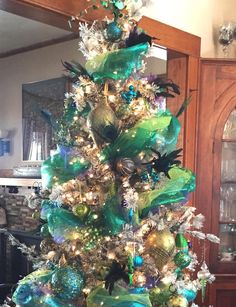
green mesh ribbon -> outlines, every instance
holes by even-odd
[[[141,218],[146,217],[151,210],[156,208],[161,205],[163,205],[185,201],[187,196],[189,192],[195,191],[195,175],[189,170],[183,168],[175,167],[170,169],[169,174],[170,178],[162,188],[146,192],[140,193],[139,196],[139,210]]]
[[[82,221],[79,218],[69,211],[61,208],[55,208],[57,209],[52,209],[48,214],[47,216],[48,226],[49,231],[55,242],[59,243],[63,243],[66,240],[72,240],[78,238],[79,234],[77,230],[78,227],[82,225]]]
[[[41,171],[43,188],[51,188],[55,183],[59,183],[60,184],[68,181],[79,175],[85,171],[89,168],[89,163],[80,159],[81,158],[69,158],[69,161],[67,166],[65,166],[65,161],[63,157],[59,154],[56,154],[50,157],[42,163]]]
[[[143,55],[147,52],[149,47],[148,43],[143,43],[127,48],[125,48],[114,51],[109,52],[96,56],[87,62],[85,66],[87,70],[92,76],[94,81],[98,83],[103,83],[106,79],[123,80],[127,80],[132,73],[134,69],[140,69],[142,66],[142,61]]]
[[[18,285],[13,295],[12,299],[18,306],[25,307],[74,307],[78,306],[78,301],[74,303],[72,302],[66,302],[59,298],[47,288],[47,284],[51,283],[52,277],[55,271],[47,270],[38,270],[28,275],[18,283]]]
[[[112,187],[110,193],[110,194],[107,199],[103,208],[103,214],[102,214],[104,219],[105,229],[108,233],[114,235],[120,232],[123,228],[123,227],[126,223],[125,219],[122,214],[121,209],[121,201],[119,197],[117,192],[114,187]]]
[[[180,129],[180,124],[177,118],[173,117],[168,111],[166,112],[160,112],[152,117],[140,121],[133,127],[128,130],[129,131],[123,133],[116,139],[114,143],[104,149],[101,155],[101,160],[103,161],[112,160],[121,157],[134,157],[142,151],[146,151],[152,148],[156,149],[161,152],[165,149],[165,153],[171,150],[175,147]]]
[[[123,226],[128,223],[129,223],[135,226],[139,225],[139,221],[138,210],[134,211],[131,220],[129,217],[129,208],[123,207],[121,205],[121,199],[117,190],[115,186],[115,184],[114,184],[112,185],[111,186],[110,191],[103,208],[102,215],[102,223],[104,231],[104,234],[111,235],[115,235],[119,233],[123,230]]]
[[[26,276],[26,277],[19,281],[18,285],[13,295],[12,299],[17,305],[26,307],[30,307],[41,306],[40,303],[39,288],[38,284],[42,284],[43,285],[48,283],[51,279],[51,278],[53,271],[47,270],[38,270],[34,272]]]
[[[116,285],[115,286],[111,296],[109,293],[103,286],[104,285],[99,285],[101,286],[96,287],[89,295],[87,298],[87,307],[95,307],[99,306],[114,307],[152,307],[151,303],[149,299],[149,294],[145,292],[146,293],[138,294],[130,293],[128,290],[120,286]]]

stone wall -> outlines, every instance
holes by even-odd
[[[11,230],[27,231],[31,231],[35,230],[38,226],[39,222],[32,217],[34,210],[30,209],[27,205],[27,196],[32,192],[30,188],[19,188],[19,193],[9,193],[9,189],[7,187],[0,190],[0,206],[6,210],[7,220],[7,228]]]

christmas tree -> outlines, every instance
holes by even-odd
[[[214,280],[205,263],[198,263],[196,255],[191,251],[191,237],[218,242],[218,238],[210,234],[205,234],[200,231],[204,218],[201,214],[195,215],[195,209],[187,204],[188,194],[195,190],[195,175],[180,165],[181,149],[175,149],[180,129],[178,118],[188,104],[188,98],[183,104],[177,115],[173,115],[163,107],[163,98],[179,95],[179,87],[170,80],[164,80],[155,75],[144,77],[144,60],[152,48],[152,37],[138,28],[137,23],[141,15],[142,8],[147,1],[123,0],[101,0],[100,5],[112,12],[114,19],[96,22],[91,25],[80,24],[80,48],[87,60],[85,67],[77,63],[63,62],[73,82],[73,90],[66,94],[64,112],[60,120],[54,120],[50,113],[43,111],[42,114],[55,130],[55,140],[58,150],[42,164],[42,175],[43,189],[39,195],[40,201],[38,210],[42,224],[41,231],[43,238],[40,255],[31,256],[36,270],[20,281],[13,295],[13,301],[19,306],[55,306],[62,307],[85,306],[89,307],[104,306],[109,307],[192,306],[200,288],[204,299],[206,284]],[[197,267],[201,267],[196,278],[190,279]]]

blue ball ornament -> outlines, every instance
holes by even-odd
[[[51,283],[54,290],[58,298],[64,300],[72,300],[76,299],[80,295],[82,290],[84,286],[84,278],[82,272],[69,266],[65,267],[63,267],[56,270],[52,276]]]
[[[108,24],[107,29],[107,37],[109,41],[113,41],[112,42],[117,40],[121,38],[122,32],[121,28],[118,26],[116,22],[112,22]]]
[[[141,174],[141,180],[144,181],[148,181],[149,179],[149,177],[147,173],[145,172]]]
[[[153,181],[154,183],[155,181],[155,183],[159,181],[159,177],[157,173],[156,172],[152,172],[151,177]]]
[[[141,256],[137,255],[135,255],[133,259],[133,263],[134,267],[141,267],[143,264],[143,258]]]
[[[183,289],[178,292],[178,293],[186,298],[188,302],[190,302],[194,301],[197,295],[197,291],[196,291],[192,289]]]
[[[130,84],[129,89],[130,90],[122,92],[121,95],[122,99],[124,99],[128,105],[129,104],[131,103],[133,99],[137,97],[137,92],[135,90],[133,85],[131,85]]]

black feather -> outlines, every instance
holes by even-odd
[[[181,149],[175,150],[169,153],[170,154],[164,153],[162,156],[157,150],[153,149],[151,149],[157,156],[158,157],[154,157],[150,162],[143,163],[141,164],[146,165],[150,167],[156,171],[158,173],[164,172],[162,173],[166,174],[164,175],[170,179],[170,177],[168,173],[171,168],[175,165],[180,165],[182,161],[176,159],[181,156],[180,153],[183,150]]]
[[[164,80],[156,76],[149,76],[148,79],[149,83],[153,84],[156,86],[157,90],[155,93],[155,96],[158,97],[175,97],[175,94],[179,95],[180,94],[180,90],[178,85],[169,80]]]
[[[66,61],[64,63],[62,60],[62,63],[65,68],[70,74],[72,78],[78,78],[80,76],[85,76],[90,77],[90,75],[84,67],[80,64],[76,62],[72,63],[70,63]]]
[[[176,115],[176,117],[179,117],[185,110],[191,101],[191,96],[186,99],[184,101]]]
[[[105,288],[108,290],[110,295],[111,295],[114,288],[115,282],[116,282],[121,279],[125,281],[128,285],[129,281],[129,277],[128,274],[125,270],[125,265],[121,266],[121,264],[116,261],[113,261],[109,271],[106,277],[105,278]]]
[[[146,43],[148,42],[151,47],[152,44],[152,39],[154,39],[155,38],[148,35],[144,32],[143,31],[139,31],[137,27],[135,27],[130,33],[128,38],[126,39],[125,43],[126,47],[130,47],[141,43]]]

